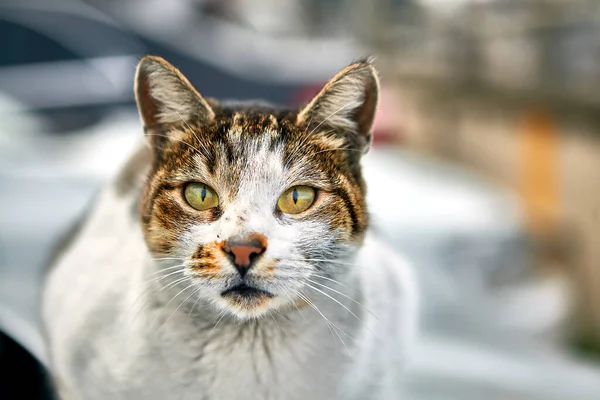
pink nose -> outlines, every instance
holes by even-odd
[[[248,271],[252,267],[256,260],[266,249],[266,239],[261,235],[256,234],[244,239],[232,239],[227,241],[223,247],[224,252],[229,255],[236,268],[242,277],[244,277]]]

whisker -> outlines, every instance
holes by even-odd
[[[317,288],[316,288],[310,284],[304,281],[303,284],[312,289],[322,294],[341,306],[342,307],[357,319],[360,321],[362,321],[360,317],[359,317],[352,311],[342,303],[330,295]]]
[[[334,331],[332,329],[331,324],[333,324],[328,318],[324,316],[324,315],[308,297],[297,290],[293,289],[291,289],[298,297],[304,301],[312,308],[323,318],[327,325],[332,335],[332,337],[335,341]]]
[[[354,290],[355,289],[341,282],[329,277],[323,275],[317,274],[313,272],[311,275],[318,278],[330,281],[348,289]]]
[[[169,273],[168,274],[156,277],[153,278],[144,282],[140,283],[140,285],[146,285],[155,282],[157,282],[175,274],[182,272],[181,270],[177,270]]]
[[[173,296],[167,303],[164,307],[165,309],[171,304],[173,300],[186,290],[193,286],[193,283],[190,283],[190,284]],[[179,307],[166,319],[161,326],[164,326],[166,323],[174,313]],[[160,316],[156,316],[158,317],[155,319],[154,325],[156,328],[156,323],[158,322],[158,318]]]
[[[291,302],[302,317],[304,321],[306,321],[306,317],[305,316],[297,305],[296,303],[289,294],[290,293],[285,292],[284,293],[290,302]]]
[[[353,104],[353,102],[348,103],[337,110],[324,119],[313,129],[302,139],[297,147],[301,147],[312,134],[324,123],[339,112]]]
[[[307,278],[304,278],[308,281],[319,286],[332,291],[346,298],[359,306],[369,313],[375,318],[379,321],[379,319],[376,315],[363,305],[359,302],[347,295],[328,286],[312,280]]]
[[[334,112],[324,119],[313,129],[304,136],[296,147],[295,149],[297,149],[301,148],[312,134],[324,123],[339,112],[348,107],[352,105],[355,102],[349,102]],[[296,155],[296,151],[294,151],[288,158],[288,160],[291,160],[292,155]],[[311,123],[312,121],[312,115],[311,117]],[[309,126],[311,125],[306,125]]]
[[[322,317],[327,325],[332,335],[332,336],[335,341],[334,332],[342,344],[348,354],[350,358],[354,359],[346,344],[338,332],[338,330],[346,335],[348,335],[327,318],[309,298],[298,291],[294,289],[290,289],[293,291],[302,299]]]
[[[359,317],[340,302],[331,296],[305,282],[303,282],[306,286],[312,289],[317,291],[326,296],[341,306],[354,316],[358,321],[363,321]],[[380,321],[378,317],[368,309],[361,304],[357,302],[353,299],[347,296],[342,293],[336,291],[336,292],[354,302],[363,308],[368,312],[378,321]],[[366,326],[364,327],[375,339],[379,340],[378,336],[369,328]],[[334,289],[328,287],[323,285],[320,285],[326,287],[331,290],[335,291]],[[317,282],[311,281],[315,283]]]
[[[309,259],[308,258],[304,259],[292,260],[293,261],[310,261],[327,263],[331,263],[343,265],[351,265],[349,266],[355,265],[355,262],[345,261],[336,260],[330,259]]]
[[[306,131],[304,136],[300,139],[300,142],[289,155],[286,163],[285,166],[286,170],[289,166],[289,164],[295,155],[299,152],[303,145],[311,134],[311,132]],[[326,135],[334,131],[333,129],[323,133],[323,135]]]
[[[192,291],[192,292],[187,298],[183,300],[180,304],[170,315],[165,321],[163,324],[163,325],[167,323],[170,319],[181,307],[186,301],[200,290],[200,288],[195,289],[197,290]],[[185,289],[180,292],[181,293],[186,290],[192,286],[193,286],[193,283],[192,283],[185,288]],[[179,295],[179,294],[175,296],[174,297],[173,299]]]
[[[175,111],[177,115],[178,115],[181,120],[187,127],[191,132],[198,141],[198,139],[197,137],[190,126],[183,118],[180,113],[176,110]]]
[[[150,290],[151,286],[149,284],[137,297],[133,302],[126,313],[128,316],[133,310],[136,305],[145,294]],[[133,318],[131,320],[131,324],[135,321],[139,315],[143,310],[149,303],[151,299],[147,299],[137,311]],[[166,288],[172,284],[177,284],[186,280],[187,277],[177,279],[169,285],[165,286],[158,290],[157,294],[161,292]]]
[[[136,313],[132,319],[129,319],[129,316],[132,311],[137,304],[144,295],[150,289],[150,285],[143,290],[142,291],[131,304],[127,310],[124,315],[126,316],[126,320],[130,320],[132,324],[137,318],[139,314],[144,308],[147,304],[148,300],[144,303]]]
[[[191,315],[196,306],[199,301],[201,297],[199,295],[196,300],[192,306],[189,312],[188,311],[188,315]],[[201,289],[200,287],[196,293],[198,293]]]
[[[175,111],[182,121],[188,128],[197,141],[200,145],[203,148],[205,157],[210,158],[210,155],[208,150],[205,145],[198,137],[194,131],[191,127],[182,117],[178,111]]]
[[[335,111],[319,123],[310,133],[311,134],[317,130],[320,126],[332,117],[336,115],[337,113],[350,106],[354,103],[354,101],[346,104],[337,110]]]
[[[212,333],[216,328],[221,321],[225,316],[227,312],[228,311],[224,310],[220,313],[222,314],[213,327],[210,332],[212,335]]]
[[[117,263],[113,265],[118,266],[125,266],[133,264],[137,264],[144,263],[150,261],[154,262],[167,261],[169,260],[185,262],[186,260],[183,258],[159,258],[157,259],[145,257],[139,257],[135,258],[130,258],[120,259]]]
[[[179,268],[181,268],[185,266],[185,264],[180,264],[170,267],[161,269],[152,273],[152,275],[156,275],[161,273],[164,272],[174,269]]]
[[[175,281],[170,283],[170,284],[159,289],[158,293],[166,289],[169,289],[184,281],[189,278],[186,276],[183,277]]]
[[[290,261],[301,261],[299,262],[306,261],[324,263],[329,263],[343,265],[350,266],[354,266],[356,262],[350,261],[345,261],[330,259],[325,259],[305,258],[299,258],[297,259],[287,259]]]
[[[150,258],[154,261],[174,260],[183,260],[186,258],[176,257],[164,257],[162,258]]]

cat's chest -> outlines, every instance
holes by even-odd
[[[251,393],[252,398],[269,399],[335,399],[338,388],[345,374],[345,366],[350,361],[345,349],[337,337],[331,335],[326,325],[316,322],[311,326],[303,327],[297,332],[278,330],[277,326],[260,327],[249,325],[246,329],[214,331],[201,340],[188,341],[186,346],[177,350],[177,356],[173,357],[173,350],[171,346],[171,358],[163,358],[168,365],[163,366],[172,371],[182,371],[172,375],[168,390],[179,390],[184,387],[183,399],[248,399]]]

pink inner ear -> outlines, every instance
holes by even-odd
[[[141,73],[138,77],[136,91],[138,107],[143,119],[145,126],[150,129],[156,127],[159,123],[157,118],[158,110],[155,98],[154,100],[150,94],[150,87],[147,76]]]
[[[364,89],[364,100],[362,106],[357,108],[353,116],[354,120],[356,121],[359,133],[366,134],[370,132],[373,124],[378,101],[378,94],[377,83],[372,80],[370,80]]]

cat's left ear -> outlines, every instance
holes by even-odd
[[[360,149],[366,152],[370,146],[373,123],[378,104],[379,90],[379,81],[377,72],[369,61],[361,61],[350,65],[335,75],[297,116],[297,124],[305,126],[309,129],[332,128],[344,131],[346,135],[351,135],[350,140]]]
[[[192,121],[198,121],[202,123],[210,122],[214,117],[214,112],[208,103],[196,90],[180,71],[162,58],[153,56],[146,56],[138,64],[135,80],[135,96],[138,108],[146,130],[159,130],[168,124]]]

